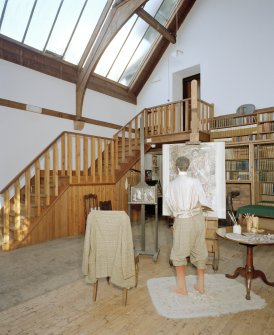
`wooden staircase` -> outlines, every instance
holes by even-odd
[[[113,209],[120,210],[127,210],[125,204],[121,206],[117,192],[117,185],[140,160],[140,118],[144,119],[145,152],[150,149],[150,143],[159,143],[183,142],[189,138],[191,115],[191,100],[180,101],[143,110],[123,127],[111,138],[107,138],[68,132],[62,133],[0,192],[4,200],[0,217],[0,242],[3,250],[10,250],[21,246],[39,242],[62,236],[83,233],[82,210],[78,208],[83,206],[81,193],[91,189],[96,192],[101,188],[105,188],[105,198],[99,200],[109,200],[112,196]],[[70,199],[64,207],[66,212],[72,208],[80,213],[74,223],[77,228],[71,226],[64,232],[55,234],[47,231],[54,228],[54,222],[60,218],[61,197]],[[206,133],[209,139],[209,128],[213,115],[213,106],[199,100],[198,107],[200,118],[199,125],[203,139]],[[39,225],[45,225],[43,220],[44,216],[48,218],[47,230],[43,238]],[[127,192],[120,185],[118,192]]]

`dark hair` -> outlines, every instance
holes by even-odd
[[[190,164],[190,160],[186,157],[185,156],[181,156],[176,159],[176,167],[178,167],[180,171],[187,171],[187,168],[188,170]]]

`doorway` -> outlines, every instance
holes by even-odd
[[[186,99],[191,98],[191,81],[193,80],[197,80],[198,98],[199,100],[200,98],[200,74],[195,74],[197,75],[188,76],[190,77],[183,78],[183,99]]]

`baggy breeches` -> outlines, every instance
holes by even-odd
[[[205,269],[208,256],[208,253],[205,238],[205,234],[206,228],[205,223],[205,219],[202,213],[198,213],[200,214],[187,218],[175,218],[173,236],[173,245],[170,258],[175,266],[187,265],[187,260],[186,258],[190,256],[190,262],[199,269]]]

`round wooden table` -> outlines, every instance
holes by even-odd
[[[226,274],[226,278],[234,279],[241,275],[246,278],[246,299],[250,300],[251,283],[252,279],[261,278],[266,285],[274,286],[274,282],[270,282],[268,281],[264,272],[260,270],[255,269],[253,265],[253,248],[257,246],[269,246],[274,245],[274,231],[266,230],[261,234],[248,234],[243,231],[241,235],[232,233],[232,227],[217,228],[217,235],[223,238],[240,244],[245,246],[247,251],[246,256],[246,263],[245,267],[238,267],[232,275]]]

